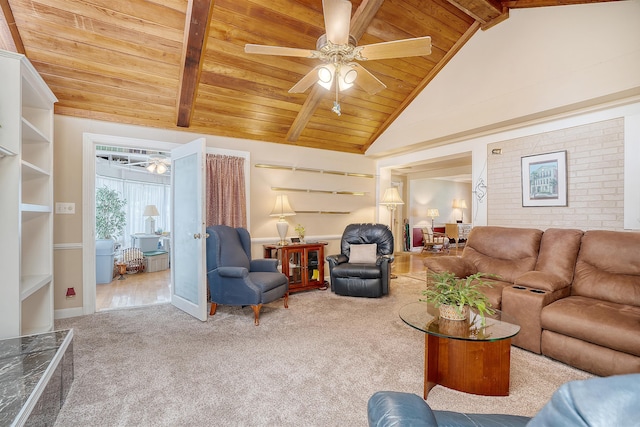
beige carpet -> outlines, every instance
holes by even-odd
[[[424,282],[422,277],[401,276],[393,281],[390,295],[379,299],[365,299],[336,296],[328,290],[292,294],[288,310],[279,302],[267,305],[262,310],[260,326],[254,327],[252,309],[221,306],[209,322],[200,322],[168,304],[122,310],[56,321],[57,329],[74,328],[75,380],[55,426],[176,426],[199,425],[228,426],[367,426],[366,404],[369,397],[377,390],[393,390],[421,394],[423,385],[423,357],[424,335],[404,324],[397,315],[399,307],[418,299]],[[571,380],[589,378],[589,374],[517,348],[512,348],[511,393],[509,397],[487,397],[471,395],[436,386],[429,395],[428,403],[435,409],[490,413],[498,412],[533,416],[561,383]]]

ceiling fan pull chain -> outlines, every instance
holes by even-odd
[[[340,77],[339,72],[339,68],[337,68],[335,74],[335,78],[334,76],[335,84],[334,82],[335,88],[336,98],[334,102],[333,108],[331,109],[337,116],[341,116],[341,107],[339,103],[339,87],[338,80]]]

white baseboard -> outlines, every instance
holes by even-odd
[[[82,307],[75,307],[77,308],[63,309],[55,310],[54,313],[54,318],[57,319],[61,319],[75,317],[84,315],[84,312]]]

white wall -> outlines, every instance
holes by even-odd
[[[446,139],[452,140],[452,136],[514,123],[524,119],[528,120],[569,108],[573,109],[603,97],[620,97],[625,90],[640,93],[640,0],[510,10],[507,20],[488,30],[477,32],[416,99],[367,151],[367,155],[381,155],[401,149]]]

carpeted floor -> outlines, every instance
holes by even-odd
[[[379,299],[340,297],[328,291],[313,291],[291,295],[288,310],[279,301],[263,307],[260,326],[254,327],[251,308],[219,306],[217,314],[202,323],[168,304],[108,312],[56,321],[56,329],[74,328],[75,380],[57,421],[56,426],[363,426],[367,425],[366,401],[377,390],[393,390],[422,394],[424,335],[404,324],[397,315],[399,307],[419,299],[425,278],[413,275],[393,279],[391,294]],[[498,412],[533,416],[561,383],[571,380],[589,378],[589,374],[514,347],[512,351],[511,390],[509,397],[475,396],[435,386],[427,401],[435,409],[489,413]]]

